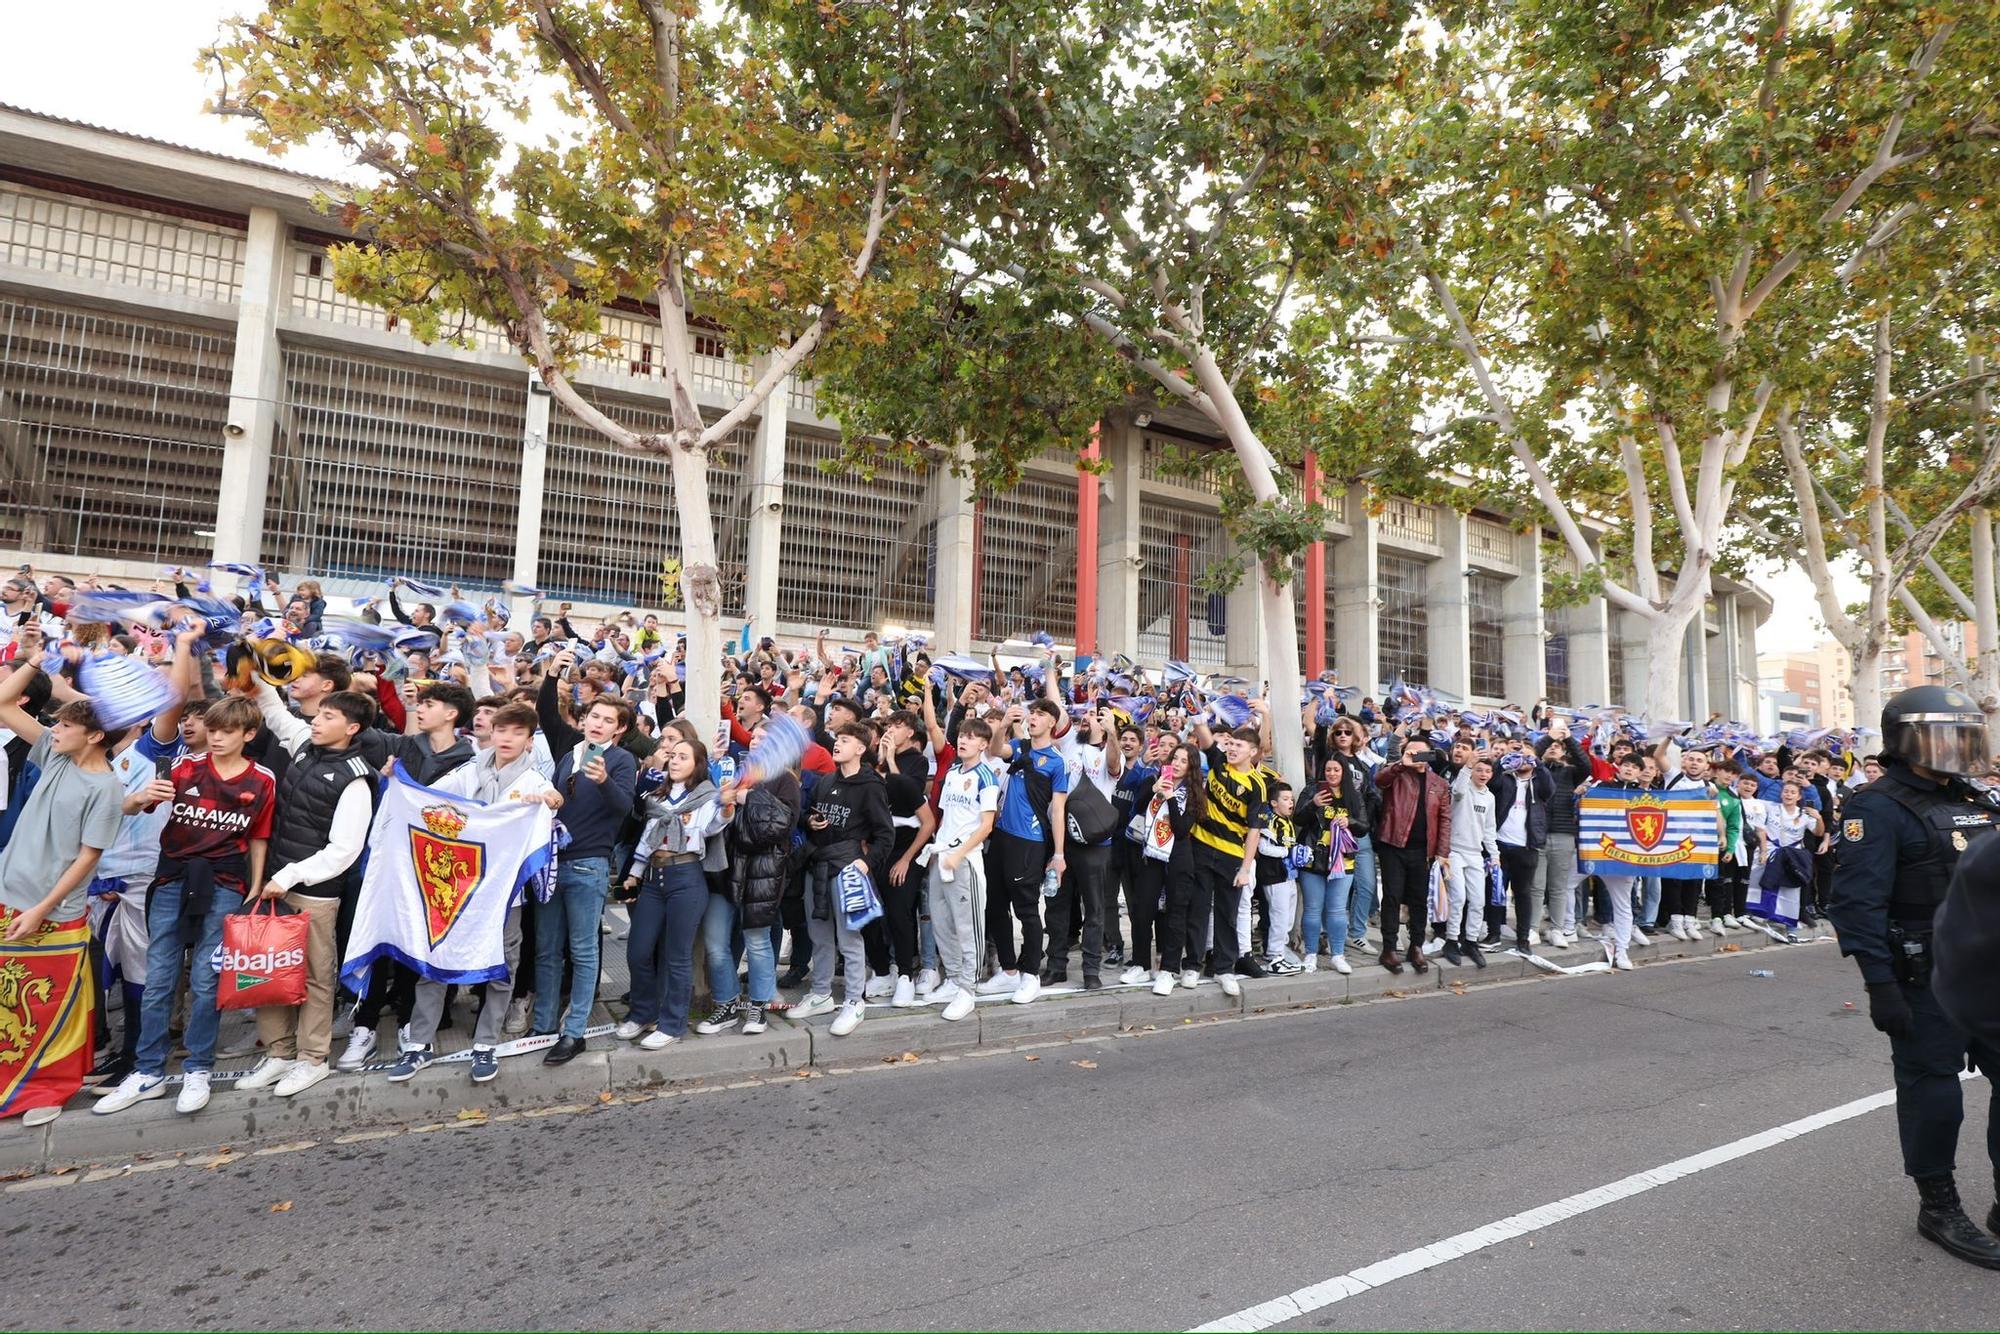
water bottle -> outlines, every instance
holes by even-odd
[[[1042,893],[1044,898],[1052,898],[1057,895],[1060,884],[1060,874],[1051,864],[1046,871],[1042,881]]]

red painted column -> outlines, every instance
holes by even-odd
[[[1174,536],[1173,604],[1170,625],[1169,658],[1185,662],[1189,656],[1192,583],[1191,536],[1181,533]]]
[[[1326,581],[1325,542],[1315,541],[1305,552],[1302,596],[1305,611],[1304,666],[1308,679],[1315,678],[1326,669],[1325,616]],[[1309,505],[1320,501],[1320,472],[1315,452],[1307,451],[1304,461],[1304,498]]]
[[[1079,655],[1093,655],[1097,652],[1096,631],[1099,568],[1098,559],[1099,478],[1095,472],[1080,465],[1078,472],[1077,499],[1077,553],[1075,651]],[[1101,457],[1100,428],[1093,424],[1088,446],[1080,456],[1080,461],[1093,463]]]

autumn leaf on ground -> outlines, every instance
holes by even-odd
[[[456,1115],[456,1120],[463,1122],[486,1120],[488,1114],[482,1109],[474,1108],[459,1109]]]
[[[1071,1062],[1072,1065],[1082,1069],[1093,1070],[1099,1068],[1096,1062],[1088,1060],[1077,1060]]]
[[[1038,1061],[1041,1059],[1039,1055],[1029,1054],[1024,1057],[1025,1060],[1031,1062]]]
[[[293,1201],[289,1200],[282,1200],[270,1206],[268,1212],[275,1213],[279,1213],[290,1212],[293,1207]]]

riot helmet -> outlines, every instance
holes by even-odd
[[[1963,777],[1986,772],[1990,768],[1985,715],[1976,702],[1964,692],[1942,686],[1928,685],[1907,689],[1892,697],[1884,706],[1881,718],[1884,755],[1923,769]]]

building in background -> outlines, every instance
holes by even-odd
[[[275,168],[0,106],[0,560],[143,585],[168,565],[223,559],[259,562],[288,580],[311,574],[335,594],[375,593],[392,573],[488,589],[518,578],[590,612],[659,606],[661,561],[680,549],[668,462],[616,451],[543,393],[495,329],[468,327],[468,346],[426,346],[334,288],[325,246],[342,239],[312,202],[330,183]],[[809,379],[792,379],[713,457],[712,498],[727,617],[781,637],[898,627],[928,632],[944,650],[975,650],[1045,629],[1080,647],[1260,676],[1261,633],[1252,589],[1212,596],[1205,575],[1232,554],[1215,491],[1167,465],[1177,453],[1222,448],[1200,419],[1168,404],[1115,413],[1097,432],[1106,472],[1082,474],[1066,453],[1035,460],[1016,489],[974,494],[946,471],[883,466],[869,479],[823,471],[841,445]],[[1544,607],[1545,535],[1506,513],[1458,510],[1374,495],[1363,482],[1317,476],[1310,464],[1292,483],[1331,506],[1323,544],[1294,568],[1304,665],[1372,690],[1394,675],[1476,702],[1603,704],[1628,700],[1645,678],[1644,627],[1597,599],[1569,608]],[[1717,578],[1715,596],[1684,642],[1682,717],[1751,716],[1758,697],[1756,634],[1771,605],[1759,589]],[[641,430],[664,425],[652,313],[638,303],[605,312],[605,332],[617,336],[575,375],[584,395]],[[713,339],[696,356],[697,396],[718,411],[751,375]]]

